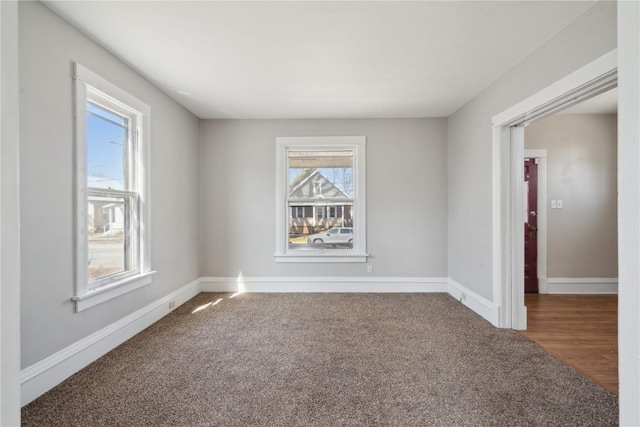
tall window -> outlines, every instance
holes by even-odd
[[[365,157],[366,137],[277,137],[277,223],[276,262],[366,262],[366,244]],[[299,207],[312,215],[300,216],[296,214]]]
[[[147,141],[150,109],[147,105],[80,65],[76,64],[75,86],[76,96],[76,209],[77,243],[76,294],[73,298],[79,311],[110,299],[149,283],[151,279],[148,240],[148,145]]]

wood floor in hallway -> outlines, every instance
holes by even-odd
[[[617,295],[550,295],[526,294],[525,303],[527,310],[528,329],[520,333],[553,355],[614,393],[618,394],[618,367],[617,314],[618,300]]]

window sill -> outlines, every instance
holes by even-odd
[[[363,263],[367,262],[368,254],[342,254],[303,253],[299,254],[275,254],[275,261],[279,263]]]
[[[75,303],[76,312],[79,312],[117,297],[147,285],[151,283],[152,277],[157,271],[151,271],[126,278],[114,283],[100,287],[83,295],[78,295],[71,298]]]

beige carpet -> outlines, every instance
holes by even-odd
[[[617,397],[551,356],[515,332],[496,329],[446,294],[243,294],[231,299],[229,294],[203,293],[26,407],[22,411],[23,425],[30,426],[511,426],[617,426],[618,416]]]

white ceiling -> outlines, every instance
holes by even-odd
[[[597,2],[593,1],[421,2],[326,2],[220,2],[150,1],[132,2],[96,1],[46,1],[46,5],[118,56],[191,111],[201,118],[346,118],[447,117],[559,32]]]

